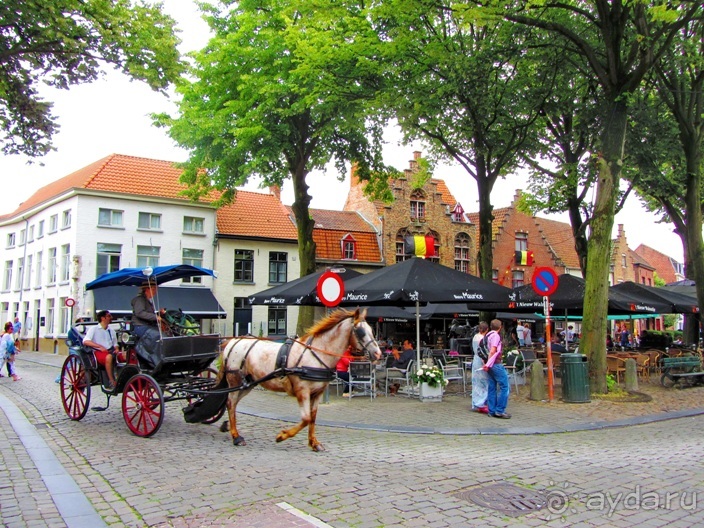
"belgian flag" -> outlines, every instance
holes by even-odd
[[[410,235],[405,237],[404,242],[404,253],[407,255],[413,255],[424,258],[437,256],[435,254],[435,244],[434,237],[430,236],[416,235]]]
[[[515,251],[515,261],[516,265],[528,266],[532,266],[534,262],[534,253],[531,251]]]

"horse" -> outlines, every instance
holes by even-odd
[[[287,341],[283,346],[279,343],[250,337],[234,338],[225,347],[217,380],[220,387],[224,378],[229,388],[240,387],[240,390],[230,392],[226,402],[229,419],[229,430],[235,446],[245,446],[247,441],[238,433],[236,422],[236,409],[238,402],[257,385],[276,392],[283,392],[296,397],[300,408],[301,422],[290,428],[281,430],[276,439],[277,443],[293,437],[304,427],[308,426],[308,444],[313,451],[324,451],[324,446],[316,439],[315,426],[318,404],[327,386],[334,376],[336,364],[349,345],[353,356],[361,357],[365,355],[380,359],[381,353],[370,326],[365,322],[366,310],[361,313],[359,309],[353,312],[340,309],[315,324],[299,339]]]

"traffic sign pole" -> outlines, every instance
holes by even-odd
[[[545,296],[543,297],[544,311],[546,319],[546,339],[547,361],[548,383],[548,398],[551,403],[554,398],[554,380],[552,356],[551,343],[551,335],[550,308],[549,297]]]

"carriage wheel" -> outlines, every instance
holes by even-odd
[[[218,376],[218,371],[211,367],[210,367],[197,374],[197,378],[198,377],[209,379],[214,379]],[[222,417],[226,410],[226,406],[224,404],[222,407],[216,414],[209,418],[200,422],[204,424],[211,424],[216,422]],[[189,405],[194,403],[198,398],[192,398],[188,397],[187,400]]]
[[[60,382],[60,388],[62,401],[64,409],[69,418],[77,421],[82,419],[86,415],[89,405],[91,392],[90,375],[86,368],[82,358],[76,355],[69,355],[66,359],[62,367]]]
[[[143,374],[137,374],[128,380],[123,390],[122,406],[123,416],[126,423],[131,432],[140,437],[149,437],[156,433],[162,424],[164,409],[164,401],[162,389],[151,376]]]

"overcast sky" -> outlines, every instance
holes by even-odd
[[[153,127],[149,116],[151,112],[174,111],[173,101],[138,82],[131,82],[123,75],[110,71],[104,78],[92,84],[72,87],[68,91],[47,89],[42,92],[46,99],[54,103],[54,112],[59,117],[60,131],[53,139],[57,150],[29,166],[25,157],[0,156],[0,171],[7,186],[0,205],[0,215],[11,212],[40,187],[113,153],[173,161],[185,161],[187,153],[176,146],[163,130]],[[624,210],[615,218],[614,235],[618,224],[624,224],[629,245],[633,249],[644,243],[682,262],[682,246],[671,225],[655,223],[653,216],[643,210],[636,196],[631,196]],[[202,48],[208,40],[208,29],[191,0],[164,0],[165,8],[178,22],[183,42],[181,52]],[[313,208],[342,209],[350,181],[337,182],[335,169],[325,174],[311,174],[308,178]],[[476,183],[461,167],[449,165],[436,168],[434,176],[445,180],[454,195],[468,212],[478,211]],[[386,136],[390,142],[385,155],[385,161],[400,170],[407,168],[414,149],[423,150],[420,144],[405,146],[399,144],[399,133],[391,128]],[[524,178],[512,177],[498,182],[492,194],[492,202],[495,207],[509,206],[517,190],[527,185]],[[294,201],[290,183],[283,188],[282,199],[287,205]],[[552,218],[568,222],[566,215]],[[256,182],[247,187],[256,191]]]

